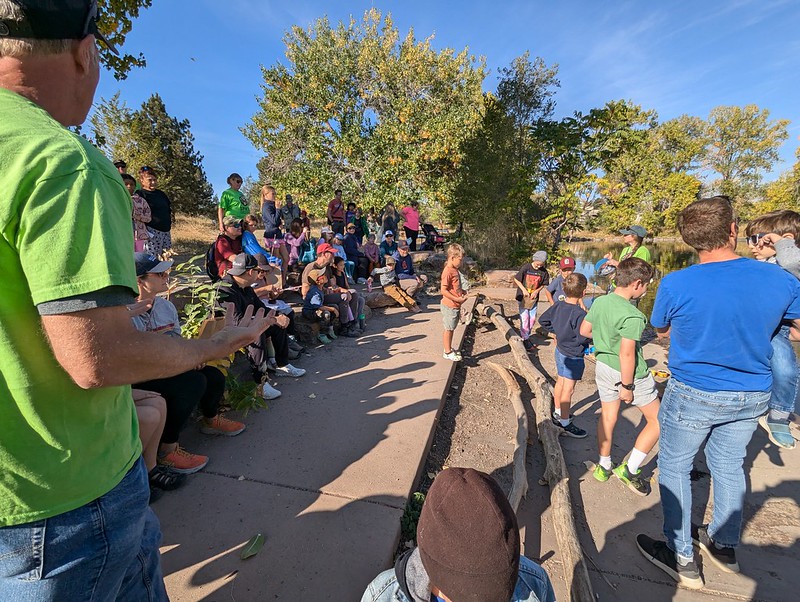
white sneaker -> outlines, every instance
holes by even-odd
[[[360,278],[357,280],[357,284],[362,285],[367,283],[367,280],[364,278]]]
[[[454,351],[452,351],[448,353],[443,353],[443,358],[452,361],[457,362],[462,360],[462,356],[458,352]]]
[[[306,373],[306,369],[297,368],[287,363],[284,367],[276,367],[276,376],[298,377],[302,377]]]
[[[262,397],[266,400],[272,400],[280,397],[282,393],[278,390],[265,381],[262,385]]]

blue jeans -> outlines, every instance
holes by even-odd
[[[658,463],[661,501],[664,517],[664,532],[669,548],[681,556],[692,559],[691,519],[692,503],[690,476],[694,458],[702,445],[706,441],[705,453],[713,484],[713,517],[708,530],[709,536],[720,546],[735,547],[739,542],[746,485],[743,466],[747,446],[757,425],[758,417],[766,411],[770,392],[708,392],[693,388],[672,378],[668,381],[659,412],[660,433]]]
[[[149,506],[149,487],[146,467],[141,457],[120,483],[105,495],[79,508],[53,517],[24,524],[0,528],[0,600],[12,600],[16,602],[51,601],[89,602],[110,601],[150,602],[168,600],[160,565],[159,545],[161,536],[159,522]]]
[[[789,339],[789,326],[782,326],[773,337],[771,341],[773,352],[771,360],[771,368],[773,376],[773,386],[768,408],[790,413],[795,412],[798,389],[798,366],[794,350]]]

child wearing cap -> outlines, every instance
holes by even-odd
[[[644,296],[654,273],[653,266],[638,258],[630,257],[619,263],[616,272],[617,286],[614,291],[595,300],[580,327],[580,335],[594,339],[596,361],[595,378],[601,403],[601,414],[597,426],[599,454],[599,461],[592,476],[604,483],[614,474],[636,494],[644,496],[649,494],[648,480],[641,478],[640,466],[658,440],[659,434],[658,411],[660,405],[653,378],[648,368],[641,350],[641,335],[648,320],[630,301]],[[612,440],[621,402],[636,406],[646,419],[646,425],[639,434],[628,459],[614,468],[611,459]]]
[[[446,600],[460,601],[467,600],[501,602],[555,602],[556,598],[549,577],[543,568],[520,553],[520,534],[516,516],[502,489],[489,475],[470,468],[448,468],[438,474],[428,492],[417,525],[417,547],[402,553],[394,567],[379,574],[369,585],[360,602],[380,602]]]
[[[381,260],[381,265],[385,265],[385,257],[394,255],[398,250],[398,246],[395,240],[394,232],[391,230],[386,230],[384,234],[384,239],[379,246],[379,253]]]
[[[383,288],[384,292],[395,300],[402,306],[414,313],[421,311],[415,300],[406,293],[398,284],[395,270],[396,266],[396,260],[391,256],[385,256],[385,267],[373,269],[372,276],[380,276],[380,282]],[[372,282],[372,277],[368,280]]]
[[[589,339],[580,334],[580,327],[586,315],[586,311],[579,304],[587,286],[587,279],[583,275],[570,272],[563,280],[564,297],[544,312],[540,318],[540,325],[547,331],[556,335],[555,362],[558,374],[554,391],[554,408],[553,423],[566,435],[578,438],[586,438],[587,432],[573,424],[570,414],[571,401],[575,385],[583,376],[585,364],[584,355]]]
[[[568,256],[562,258],[559,263],[559,267],[560,273],[547,285],[547,289],[551,294],[555,302],[563,301],[566,297],[563,287],[564,279],[575,271],[576,265],[574,258]]]
[[[534,347],[533,343],[529,340],[532,333],[536,318],[538,301],[540,293],[543,289],[550,304],[553,305],[553,298],[550,292],[546,287],[549,283],[549,275],[545,268],[547,253],[542,250],[534,252],[531,262],[523,265],[515,276],[514,282],[517,287],[516,299],[519,307],[520,323],[520,336],[526,349],[530,352]]]

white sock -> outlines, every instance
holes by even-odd
[[[641,464],[646,458],[647,454],[638,450],[635,447],[631,452],[627,462],[628,469],[631,474],[634,474],[638,471]]]
[[[684,566],[688,565],[689,563],[693,561],[693,557],[684,557],[676,553],[676,559],[679,565]]]
[[[600,456],[599,459],[599,465],[603,467],[603,468],[607,470],[611,470],[612,466],[611,457],[609,456]]]
[[[560,407],[556,407],[554,411],[554,415],[558,418],[560,418],[561,414],[561,412]]]
[[[560,418],[559,417],[559,421],[562,427],[564,427],[568,426],[571,422],[571,418],[564,419]]]

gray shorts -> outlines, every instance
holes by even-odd
[[[619,399],[619,389],[615,384],[621,381],[621,373],[600,361],[596,361],[595,378],[601,402],[612,402]],[[645,406],[658,398],[658,394],[656,390],[656,383],[649,371],[645,377],[634,380],[635,389],[633,392],[633,400],[632,405],[639,407]]]
[[[443,325],[445,330],[451,331],[455,330],[460,318],[460,310],[456,308],[452,308],[441,303],[440,307],[441,309],[443,320]]]

